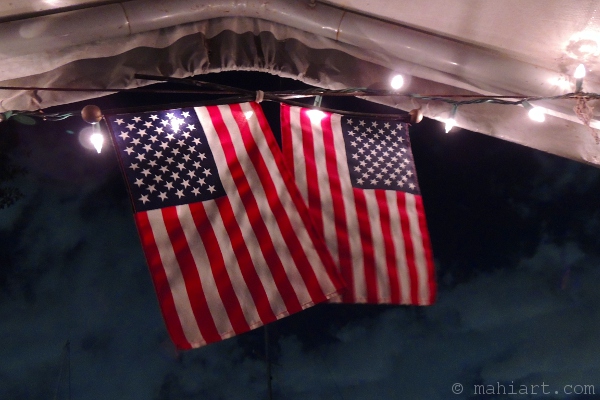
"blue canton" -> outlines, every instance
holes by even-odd
[[[363,118],[359,119],[347,117],[342,117],[342,128],[351,182],[353,187],[363,189],[377,189],[402,191],[414,194],[420,194],[414,164],[407,128],[405,124],[398,124],[391,121],[380,121]]]
[[[110,125],[119,154],[123,171],[126,176],[135,211],[143,211],[213,199],[225,195],[213,156],[200,122],[193,108],[111,116],[107,118]]]

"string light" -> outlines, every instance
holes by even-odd
[[[319,110],[315,109],[310,109],[312,110],[308,110],[306,113],[311,119],[320,120],[324,118],[326,114],[323,112]]]
[[[584,65],[583,64],[579,64],[574,73],[574,77],[576,80],[576,92],[580,92],[582,91],[583,79],[584,78],[586,74],[586,70]]]
[[[404,84],[404,79],[402,75],[396,75],[391,79],[390,84],[390,85],[393,90],[397,90],[401,88]]]
[[[448,134],[451,130],[456,124],[455,116],[457,111],[458,106],[456,105],[455,104],[450,114],[450,118],[448,118],[445,122],[445,132]]]
[[[96,132],[90,136],[90,140],[92,144],[96,150],[98,154],[100,154],[102,149],[104,140],[104,136],[100,133]]]
[[[530,102],[524,100],[522,103],[523,107],[527,109],[528,111],[529,118],[537,122],[544,122],[545,120],[545,114],[542,108],[538,107],[535,107],[529,103]]]

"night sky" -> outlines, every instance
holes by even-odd
[[[269,325],[274,399],[410,399],[414,400],[518,398],[566,399],[571,398],[600,399],[600,170],[525,147],[456,128],[446,135],[441,123],[427,119],[409,129],[435,257],[439,289],[437,304],[427,307],[347,305],[319,305]],[[87,125],[78,116],[59,122],[40,121],[32,127],[9,120],[0,124],[0,142],[7,144],[12,162],[27,171],[10,184],[23,192],[23,198],[0,212],[0,399],[68,399],[69,383],[64,360],[65,342],[70,341],[71,399],[191,400],[268,399],[263,328],[192,351],[177,353],[167,334],[134,224],[132,212],[114,151],[107,146],[100,155],[80,145],[77,133]],[[198,96],[157,96],[122,94],[59,108],[79,111],[84,104],[96,104],[104,109],[195,100]],[[225,73],[205,78],[253,89],[282,89],[303,87],[299,83],[264,74]],[[360,111],[390,111],[373,103],[325,98],[323,106]],[[505,386],[507,392],[527,386],[529,395],[475,394],[475,385]],[[264,102],[263,106],[277,132],[278,104]],[[563,392],[591,391],[596,395],[568,395]],[[464,386],[461,395],[451,392],[456,382]]]

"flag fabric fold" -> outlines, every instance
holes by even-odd
[[[133,205],[136,223],[166,326],[174,343],[181,349],[194,348],[248,331],[336,296],[343,286],[332,257],[312,226],[308,211],[291,176],[285,167],[281,153],[259,105],[255,103],[245,103],[107,116],[108,122]]]
[[[328,247],[347,287],[340,301],[347,303],[399,304],[428,305],[434,302],[436,291],[433,257],[406,124],[365,118],[355,118],[298,107],[281,105],[281,125],[283,153],[309,211],[316,228]]]

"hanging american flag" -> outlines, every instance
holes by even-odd
[[[362,118],[355,118],[296,107],[281,105],[281,115],[283,152],[314,222],[331,253],[347,286],[341,301],[349,303],[380,303],[426,305],[434,303],[436,289],[431,246],[412,156],[406,124]]]
[[[247,103],[111,116],[107,118],[134,207],[135,220],[166,324],[174,343],[181,349],[194,348],[239,334],[326,300],[335,295],[342,285],[330,255],[310,224],[310,217],[292,178],[284,167],[281,153],[260,107],[254,103]]]

